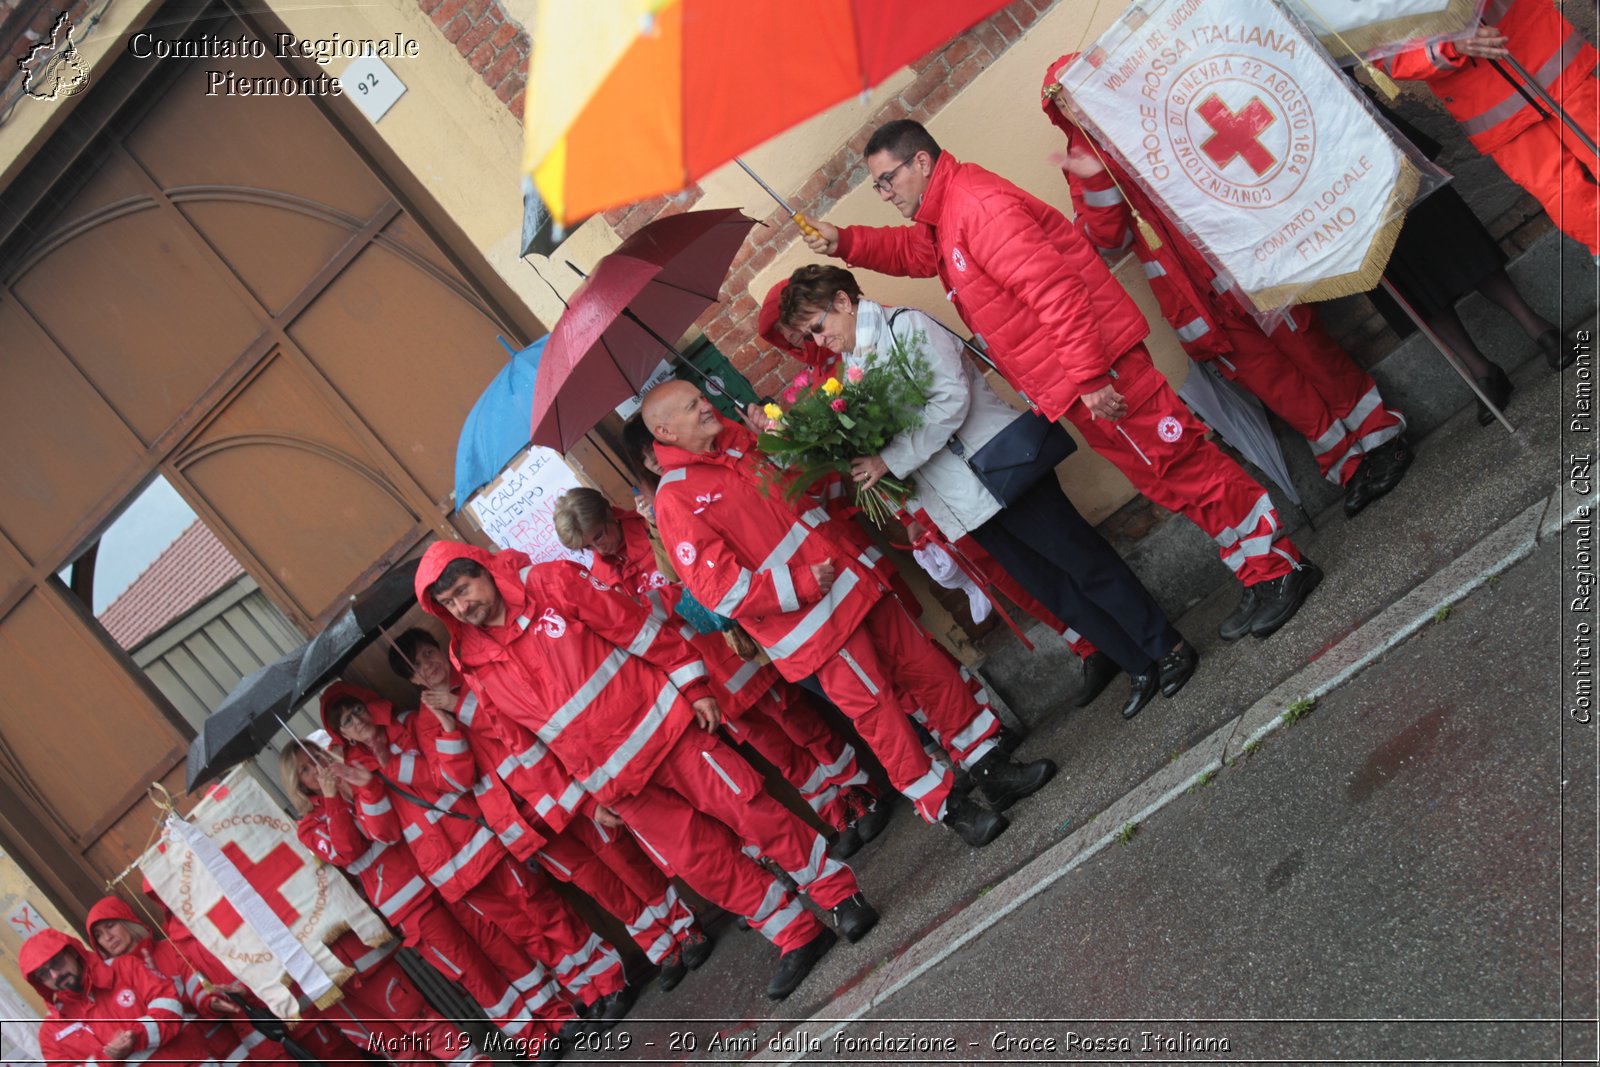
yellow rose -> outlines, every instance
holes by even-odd
[[[835,377],[830,377],[823,383],[822,388],[825,393],[830,396],[836,396],[842,392],[843,386],[841,382]]]
[[[769,403],[764,406],[763,411],[767,418],[773,422],[777,422],[781,420],[784,414],[783,409],[774,403]]]

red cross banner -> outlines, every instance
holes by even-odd
[[[1330,299],[1376,286],[1421,178],[1420,171],[1301,23],[1271,0],[1151,0],[1132,5],[1100,40],[1060,74],[1060,83],[1076,120],[1119,161],[1223,274],[1230,277],[1264,316],[1295,302]]]
[[[290,982],[320,1008],[340,999],[338,985],[353,973],[325,947],[349,929],[371,948],[385,943],[393,935],[337,870],[319,861],[298,842],[295,826],[244,768],[237,768],[203,798],[186,820],[169,815],[161,841],[141,858],[140,867],[163,902],[190,931],[282,1019],[298,1019],[301,1009]]]
[[[1326,49],[1337,58],[1357,54],[1375,57],[1389,54],[1418,42],[1460,37],[1475,30],[1485,0],[1287,0],[1288,4],[1315,32]]]

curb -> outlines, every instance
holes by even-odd
[[[860,1019],[1114,842],[1125,826],[1142,822],[1212,773],[1233,761],[1249,746],[1284,725],[1284,710],[1292,701],[1317,698],[1339,686],[1433,620],[1438,610],[1461,600],[1497,574],[1532,554],[1537,545],[1559,534],[1588,499],[1563,511],[1562,491],[1558,488],[1454,559],[1242,713],[1222,726],[1092,818],[1087,824],[1046,851],[883,966],[853,990],[829,1004],[825,1013],[799,1021],[782,1032],[824,1042],[845,1026]],[[805,1058],[775,1051],[750,1058],[749,1063],[791,1065]],[[788,1048],[805,1047],[805,1042],[789,1042]]]

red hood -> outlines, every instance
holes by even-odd
[[[415,576],[415,590],[418,602],[425,610],[443,622],[451,640],[453,662],[455,649],[461,638],[462,624],[439,605],[427,591],[452,561],[463,558],[472,559],[489,571],[502,597],[511,605],[521,606],[525,594],[520,572],[533,562],[526,553],[512,549],[492,553],[476,546],[460,542],[441,541],[430,545],[423,555]]]
[[[32,973],[66,948],[71,948],[77,952],[83,967],[84,987],[86,991],[96,984],[96,979],[106,965],[88,951],[87,947],[77,937],[52,929],[47,929],[29,938],[18,951],[18,966],[27,981],[46,1003],[58,1003],[63,998],[75,998],[75,995],[51,991],[35,980]]]
[[[132,907],[119,897],[108,896],[95,904],[88,913],[85,926],[90,935],[91,944],[94,939],[94,928],[100,921],[121,920],[135,923],[144,928],[147,937],[154,938],[154,933],[149,924],[135,913]]]
[[[744,425],[719,416],[722,428],[714,439],[711,450],[706,453],[692,453],[678,446],[658,441],[655,445],[658,459],[664,471],[699,463],[714,463],[735,464],[739,457],[727,455],[729,449],[746,454],[754,453],[756,449],[756,436]]]
[[[1074,52],[1064,55],[1053,62],[1047,70],[1041,91],[1041,106],[1047,118],[1066,135],[1069,147],[1076,138],[1084,135],[1055,105],[1053,96],[1043,94],[1052,86],[1058,84],[1057,79],[1060,73],[1071,63],[1079,57],[1079,53]]]
[[[809,337],[800,348],[790,343],[778,328],[780,298],[788,283],[786,279],[777,283],[767,294],[761,306],[758,318],[758,333],[764,340],[802,362],[815,371],[823,371],[833,366],[838,358],[837,354],[819,345]]]
[[[362,701],[374,723],[391,735],[396,721],[396,714],[393,704],[374,691],[339,680],[326,688],[320,698],[321,719],[325,729],[336,739],[343,739],[330,719],[332,707],[342,699],[353,698]],[[371,752],[366,746],[344,741],[347,754]]]

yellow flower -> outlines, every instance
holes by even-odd
[[[763,411],[767,418],[774,422],[781,421],[784,413],[782,408],[774,403],[769,403],[764,406]]]
[[[843,386],[841,382],[835,377],[830,377],[822,384],[822,389],[828,396],[836,396],[842,392]]]

